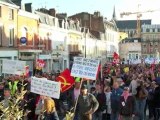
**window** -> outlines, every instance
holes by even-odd
[[[3,28],[4,27],[0,26],[0,46],[2,46],[2,38],[3,32]]]
[[[13,28],[9,30],[9,46],[13,46],[14,38],[14,28]]]
[[[136,59],[138,59],[138,54],[136,54]]]
[[[158,28],[158,32],[160,32],[160,28]]]
[[[9,19],[13,20],[14,18],[14,10],[13,9],[9,9]]]
[[[152,32],[155,32],[155,29],[152,29]]]
[[[132,58],[130,53],[129,55],[129,59],[131,59]]]
[[[144,32],[143,28],[142,27],[141,32]]]
[[[45,17],[45,23],[48,24],[49,24],[48,18]]]
[[[142,52],[145,53],[147,53],[147,48],[142,48]]]
[[[149,30],[147,27],[146,32],[150,32],[150,28]]]

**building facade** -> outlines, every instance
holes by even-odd
[[[38,25],[39,33],[39,39],[38,44],[39,42],[38,47],[41,51],[42,49],[42,53],[40,53],[38,57],[39,59],[43,59],[45,61],[45,65],[43,69],[44,72],[51,72],[53,68],[53,62],[52,51],[53,51],[52,47],[54,40],[55,39],[53,39],[55,35],[54,30],[55,26],[57,26],[57,23],[58,19],[48,14],[43,13],[40,11],[35,11],[35,14],[39,16],[39,27]]]
[[[119,53],[119,45],[118,47],[119,39],[119,33],[118,29],[114,20],[110,20],[112,21],[105,21],[104,23],[105,29],[104,38],[102,36],[102,39],[106,41],[106,55],[108,56],[106,56],[109,61],[112,60],[114,52]]]
[[[100,12],[96,11],[98,12],[94,12],[94,14],[84,13],[86,12],[79,13],[74,15],[69,18],[72,18],[74,20],[78,19],[80,22],[80,26],[83,28],[87,28],[89,31],[91,38],[94,38],[95,40],[96,46],[94,46],[96,51],[97,56],[110,60],[112,59],[113,55],[114,52],[118,52],[119,48],[118,50],[119,34],[118,29],[114,20],[109,21],[107,20],[102,16],[101,16]],[[104,46],[106,47],[103,47]]]
[[[134,63],[140,63],[141,61],[141,39],[129,38],[127,38],[123,40],[119,43],[119,51],[121,60],[125,63],[129,63],[127,62]]]
[[[115,21],[117,26],[118,27],[120,32],[124,32],[128,34],[128,38],[137,38],[136,34],[137,35],[136,31],[137,29],[137,20],[117,20]],[[144,25],[151,25],[151,20],[149,19],[147,20],[140,20],[140,24],[141,26]]]
[[[35,63],[37,58],[38,58],[38,54],[42,52],[38,45],[39,45],[39,36],[38,38],[39,30],[39,16],[33,13],[28,12],[23,10],[19,10],[18,15],[18,20],[17,24],[18,28],[17,34],[18,40],[17,44],[18,46],[18,54],[19,60],[27,61],[27,65],[28,63],[29,65],[30,70],[32,73],[35,67]]]
[[[158,25],[142,25],[142,34],[141,32],[142,36],[142,57],[144,58],[148,58],[146,57],[150,58],[157,57],[157,53],[158,55],[160,51],[160,25],[156,24]],[[159,59],[159,56],[158,57]]]
[[[16,60],[18,59],[17,42],[17,16],[19,8],[19,7],[12,3],[12,2],[5,0],[1,1],[0,2],[0,74],[2,74],[2,60],[5,59],[9,59]]]

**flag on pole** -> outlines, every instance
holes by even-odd
[[[42,70],[42,69],[45,65],[45,61],[40,59],[37,59],[36,62],[36,69],[38,70]]]
[[[61,92],[64,92],[72,87],[75,82],[74,78],[72,77],[69,69],[66,69],[61,73],[60,74],[56,79],[57,82],[61,82]]]
[[[119,56],[115,51],[113,55],[113,59],[112,63],[114,64],[118,64],[119,62]]]
[[[156,62],[155,58],[150,67],[150,69],[153,71],[155,67],[155,60]]]

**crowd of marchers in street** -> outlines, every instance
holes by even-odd
[[[107,63],[103,66],[102,71],[103,78],[100,78],[101,73],[97,79],[98,80],[92,80],[78,81],[68,90],[60,94],[60,99],[54,99],[46,96],[38,95],[34,93],[30,92],[30,78],[26,78],[22,76],[11,75],[7,77],[3,77],[0,86],[0,99],[1,103],[3,103],[5,108],[9,106],[9,100],[19,91],[22,86],[22,82],[28,84],[24,87],[27,91],[22,100],[22,108],[27,114],[21,119],[28,120],[65,120],[66,113],[76,106],[74,113],[74,120],[145,120],[149,119],[158,120],[160,119],[160,65],[153,65],[140,64],[132,65],[123,65],[109,64]],[[34,76],[39,77],[39,78],[44,77],[54,81],[59,74],[60,73],[51,73],[35,72]],[[125,68],[129,69],[126,72]]]

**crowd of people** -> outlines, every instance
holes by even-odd
[[[75,82],[74,86],[70,89],[60,94],[60,99],[55,99],[45,96],[35,94],[30,92],[30,78],[25,78],[24,76],[20,76],[14,75],[2,78],[0,85],[0,100],[3,104],[6,109],[9,105],[9,100],[12,99],[13,101],[13,96],[22,88],[22,84],[28,83],[25,87],[26,92],[20,104],[21,108],[26,114],[22,119],[27,120],[65,120],[66,113],[72,109],[72,112],[74,112],[74,120],[145,120],[149,119],[158,120],[160,119],[160,73],[160,65],[153,65],[138,64],[134,65],[122,65],[105,64],[102,69],[103,79],[100,75],[96,80],[83,80]],[[55,80],[59,73],[39,73],[39,72],[34,75],[37,77],[44,77],[50,80],[56,81]],[[0,119],[5,119],[1,112],[2,118]],[[124,69],[127,68],[127,71]]]

